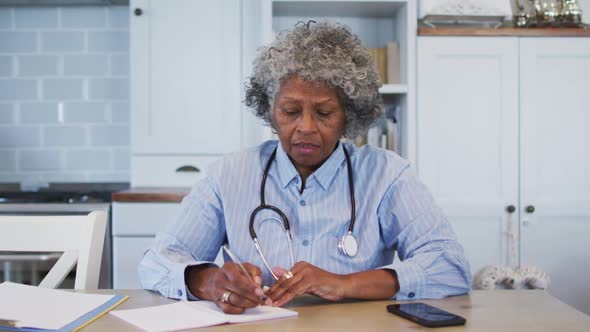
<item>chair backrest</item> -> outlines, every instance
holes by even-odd
[[[57,288],[76,264],[75,289],[94,289],[98,288],[98,283],[107,219],[107,211],[94,211],[87,215],[33,216],[11,215],[0,215],[0,251],[11,252],[64,252],[39,285],[39,287],[50,288]]]

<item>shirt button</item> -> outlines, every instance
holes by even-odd
[[[301,206],[306,206],[306,204],[305,200],[301,200],[300,203]]]
[[[303,246],[308,246],[309,245],[309,241],[308,240],[304,240],[302,243]]]
[[[297,178],[295,178],[294,182],[297,183],[299,183],[299,179]]]
[[[410,292],[408,295],[409,298],[414,298],[415,297],[415,293],[414,292]]]
[[[178,289],[177,291],[177,295],[180,296],[182,296],[182,290]]]

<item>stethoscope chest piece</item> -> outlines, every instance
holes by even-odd
[[[349,233],[345,234],[342,238],[338,244],[339,251],[343,254],[350,257],[355,257],[358,252],[358,243],[354,236],[349,232]]]

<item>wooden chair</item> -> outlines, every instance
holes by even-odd
[[[0,251],[9,252],[64,252],[39,285],[39,287],[50,288],[57,288],[76,264],[76,271],[74,289],[96,289],[98,285],[101,260],[105,234],[107,217],[107,211],[94,211],[87,215],[35,216],[9,215],[0,215]]]

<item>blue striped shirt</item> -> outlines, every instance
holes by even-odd
[[[465,293],[470,289],[471,278],[469,265],[449,223],[425,186],[419,181],[407,162],[393,152],[368,146],[358,148],[350,144],[340,144],[323,165],[307,178],[304,191],[300,194],[301,178],[285,152],[276,141],[269,141],[256,148],[226,156],[210,167],[206,177],[195,185],[182,202],[178,216],[164,231],[158,234],[152,247],[146,253],[139,267],[140,279],[144,288],[154,290],[170,298],[187,299],[184,272],[186,267],[213,261],[226,237],[229,245],[242,262],[247,262],[260,266],[264,285],[271,285],[273,281],[256,250],[249,233],[250,214],[260,203],[260,185],[264,168],[273,150],[277,148],[276,158],[270,169],[265,190],[265,203],[279,207],[288,218],[292,232],[295,261],[305,261],[330,272],[344,274],[381,268],[396,270],[400,287],[396,299],[435,298]],[[256,216],[255,228],[264,252],[271,266],[291,267],[287,236],[278,223],[279,215],[265,210]],[[348,175],[343,146],[348,150],[352,162],[356,207],[356,221],[353,233],[359,244],[358,254],[352,258],[339,253],[338,242],[347,232],[351,218]]]

